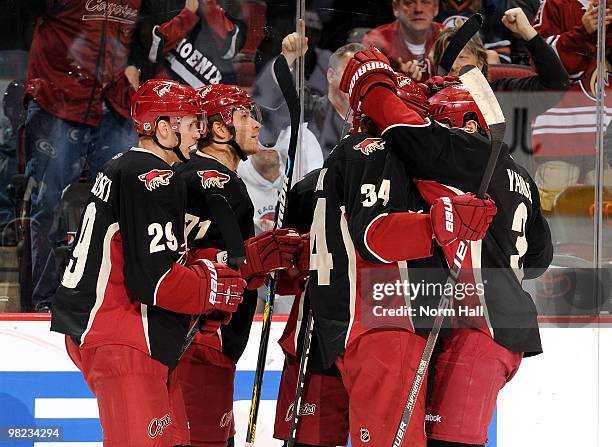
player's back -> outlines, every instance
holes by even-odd
[[[306,293],[314,312],[316,329],[319,334],[324,367],[329,367],[347,345],[368,330],[383,326],[413,330],[416,324],[409,314],[384,315],[380,315],[373,308],[380,305],[390,308],[410,307],[411,303],[403,294],[389,294],[381,304],[371,298],[374,282],[384,284],[402,280],[407,267],[411,269],[409,276],[414,280],[419,275],[436,274],[435,281],[443,281],[445,274],[442,255],[435,251],[433,257],[429,251],[425,258],[398,262],[386,261],[369,242],[374,242],[368,232],[376,220],[392,213],[423,212],[426,205],[412,183],[404,165],[387,146],[383,139],[364,133],[356,133],[345,138],[329,156],[319,174],[314,194],[315,204],[313,222],[310,233],[311,241],[310,276]],[[392,242],[401,245],[413,245],[412,235],[406,235],[404,240]],[[431,300],[436,301],[437,297],[432,294]],[[422,269],[413,272],[412,267]]]
[[[487,303],[491,310],[490,319],[495,332],[494,337],[501,344],[516,352],[537,353],[542,352],[537,325],[537,311],[530,294],[523,289],[522,280],[536,278],[546,270],[552,260],[553,249],[549,227],[540,210],[540,198],[536,184],[525,169],[516,163],[508,153],[508,149],[504,144],[488,192],[497,204],[498,212],[490,227],[487,235],[481,243],[472,244],[472,259],[480,259]]]
[[[479,326],[489,331],[497,342],[516,352],[537,353],[542,352],[537,325],[537,311],[531,297],[522,287],[522,280],[537,277],[545,271],[552,259],[552,243],[548,225],[540,211],[539,194],[535,183],[524,168],[516,163],[508,153],[508,148],[504,145],[499,157],[487,192],[496,203],[497,213],[482,241],[471,242],[469,254],[463,264],[462,279],[482,285],[483,289],[478,298],[484,320]],[[449,184],[442,185],[431,181],[417,181],[420,190],[428,203],[443,195],[452,195],[469,191],[462,189],[465,185]],[[458,241],[445,248],[447,259],[452,262],[458,247]]]

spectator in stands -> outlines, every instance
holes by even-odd
[[[503,23],[509,30],[524,40],[531,54],[536,73],[532,76],[522,78],[500,77],[489,77],[492,89],[501,94],[497,96],[507,120],[514,125],[510,128],[515,132],[525,132],[512,138],[509,132],[506,140],[513,152],[521,139],[525,151],[521,153],[514,153],[514,157],[524,157],[517,160],[529,168],[533,161],[528,150],[531,131],[529,125],[535,117],[548,109],[558,102],[569,85],[569,77],[554,51],[532,27],[519,7],[506,11]],[[457,75],[463,66],[469,64],[477,66],[488,76],[489,68],[486,51],[480,38],[476,35],[466,46],[454,63],[450,75]],[[442,55],[449,41],[456,34],[456,29],[446,29],[441,34],[435,46],[433,58],[436,70]],[[519,125],[519,118],[525,118],[525,123]],[[517,115],[517,109],[521,114]]]
[[[20,140],[19,133],[25,119],[25,112],[22,102],[24,90],[24,80],[17,80],[9,83],[2,97],[2,108],[4,115],[0,120],[0,246],[12,246],[17,243],[16,234],[12,225],[15,215],[15,200],[9,196],[8,187],[13,182],[13,177],[17,174],[18,154]]]
[[[524,41],[513,36],[509,36],[511,43],[511,54],[510,56],[513,63],[529,65],[529,54]],[[524,11],[527,18],[530,23],[533,23],[535,17],[540,7],[540,0],[507,0],[507,7],[511,9],[514,8],[519,7]]]
[[[27,168],[27,175],[35,181],[37,186],[31,197],[31,217],[33,300],[36,310],[48,312],[52,297],[58,284],[57,271],[53,249],[58,239],[62,239],[62,229],[52,230],[53,214],[65,187],[78,181],[85,162],[88,162],[90,177],[94,177],[103,164],[117,154],[130,148],[138,142],[129,115],[130,98],[134,90],[125,74],[130,42],[138,18],[141,0],[109,1],[102,3],[80,0],[62,2],[48,1],[31,2],[38,16],[30,51],[25,100],[27,104],[27,116],[25,124],[26,149],[31,159]]]
[[[142,82],[152,77],[173,79],[196,88],[212,84],[236,84],[236,78],[232,60],[244,44],[246,37],[246,27],[241,17],[240,2],[231,1],[223,2],[224,9],[218,0],[151,0],[150,14],[141,14],[137,29],[137,38],[134,42],[130,62],[142,70]]]
[[[519,91],[566,90],[569,85],[568,75],[552,48],[548,46],[544,40],[528,21],[523,11],[519,7],[506,11],[502,23],[512,32],[518,35],[526,42],[531,54],[537,75],[531,77],[514,79],[510,78],[497,79],[491,82],[492,90],[497,91]],[[449,75],[457,76],[463,66],[470,64],[479,67],[486,76],[488,72],[488,65],[486,50],[479,36],[475,36],[465,47],[458,57],[453,65]],[[443,30],[435,44],[433,58],[436,71],[441,58],[449,42],[457,32],[458,28],[450,28]]]
[[[392,6],[396,21],[378,27],[369,32],[363,39],[363,44],[367,46],[374,45],[388,57],[394,69],[407,75],[416,81],[425,81],[435,73],[432,69],[432,61],[428,56],[444,25],[433,22],[434,17],[438,15],[439,9],[439,0],[392,0]]]
[[[237,171],[240,177],[246,184],[249,196],[253,202],[255,210],[254,216],[255,232],[257,234],[264,232],[273,228],[275,220],[275,214],[278,197],[283,184],[284,176],[283,174],[284,166],[281,166],[281,158],[279,152],[274,148],[266,148],[262,147],[261,150],[252,156],[246,161],[239,164]]]
[[[304,121],[308,121],[308,127],[315,136],[319,143],[324,160],[348,129],[349,124],[344,120],[349,109],[348,95],[340,91],[339,86],[345,67],[354,54],[364,48],[361,44],[351,43],[338,48],[330,57],[327,73],[328,89],[326,95],[310,94],[309,90],[305,95]],[[253,96],[266,115],[270,115],[270,119],[264,119],[266,131],[278,134],[289,125],[288,113],[280,90],[272,72],[272,62],[261,71],[255,84]],[[282,52],[291,66],[299,56],[299,32],[288,34],[283,40]],[[307,39],[301,47],[303,51],[307,51],[308,45]],[[311,152],[317,149],[310,147]]]
[[[329,59],[332,53],[326,49],[319,48],[321,33],[323,26],[320,18],[316,11],[306,10],[304,14],[305,27],[305,33],[308,40],[308,49],[304,57],[306,85],[310,87],[311,94],[324,95],[328,88],[327,73],[329,66]]]
[[[570,89],[554,110],[537,118],[533,126],[534,130],[535,155],[539,165],[535,180],[541,190],[542,204],[545,209],[551,209],[556,196],[566,187],[576,183],[582,183],[593,177],[596,134],[596,95],[595,88],[597,76],[597,20],[599,4],[596,0],[592,0],[587,4],[578,0],[549,0],[543,2],[533,25],[538,31],[555,50],[570,75],[572,81]],[[612,46],[612,13],[606,8],[606,39],[607,59],[610,64],[610,50]],[[612,106],[612,77],[607,69],[605,82],[607,108]],[[610,124],[610,115],[605,116],[605,126]]]
[[[502,19],[505,9],[505,1],[501,0],[504,5],[502,10],[499,4],[500,0],[441,0],[440,7],[440,11],[435,21],[443,24],[445,28],[452,28],[460,26],[469,18],[476,13],[480,13],[485,16],[483,25],[480,34],[488,54],[489,63],[499,63],[499,58],[509,61],[506,55],[510,53],[510,41],[506,39],[507,30],[502,25]]]

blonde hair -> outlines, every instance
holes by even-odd
[[[449,43],[455,35],[460,26],[459,27],[447,28],[440,33],[435,43],[433,57],[434,73],[437,72],[443,54]],[[486,78],[488,74],[488,70],[487,53],[481,38],[477,33],[465,46],[466,49],[476,55],[478,61],[482,66],[481,70]]]

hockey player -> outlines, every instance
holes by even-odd
[[[214,193],[224,196],[235,213],[245,240],[246,261],[241,268],[241,273],[248,283],[244,301],[228,325],[220,328],[217,320],[205,319],[200,331],[177,368],[190,427],[191,445],[212,447],[233,445],[234,423],[232,412],[235,368],[247,342],[257,301],[257,288],[263,284],[272,270],[293,266],[293,255],[300,247],[300,235],[290,230],[271,230],[254,237],[253,206],[244,183],[236,173],[238,163],[259,150],[258,132],[261,126],[257,107],[246,92],[238,86],[212,85],[197,90],[201,106],[208,116],[208,130],[188,162],[178,168],[178,175],[185,181],[187,188],[186,232],[189,246],[195,248],[189,255],[225,262],[226,253],[220,230],[212,220],[205,199]]]
[[[451,337],[442,337],[429,372],[426,426],[430,447],[452,447],[483,446],[487,439],[487,430],[493,415],[498,392],[516,373],[523,357],[542,353],[537,321],[537,312],[531,296],[521,288],[521,280],[537,278],[546,270],[552,259],[553,249],[548,225],[541,213],[539,194],[535,183],[524,168],[515,163],[504,143],[487,193],[495,200],[499,210],[483,240],[471,243],[464,260],[460,282],[483,285],[482,293],[471,293],[457,302],[465,309],[469,307],[474,313],[457,311]],[[487,129],[486,123],[471,96],[461,85],[446,87],[430,98],[432,110],[431,118],[454,128],[463,128],[470,132],[479,132]],[[461,190],[426,180],[416,182],[423,197],[429,204],[439,196],[460,197]],[[458,243],[443,247],[450,263],[457,252]]]
[[[308,233],[312,224],[314,205],[313,196],[320,169],[309,173],[291,189],[287,202],[285,218],[286,225],[294,228],[302,234],[302,250],[295,254],[294,268],[283,271],[278,275],[277,294],[296,296],[279,344],[285,355],[285,359],[278,392],[274,430],[274,437],[287,441],[295,409],[293,407],[306,319],[310,307],[304,300],[304,292],[309,272],[310,245]],[[337,446],[346,445],[348,438],[348,397],[341,380],[339,372],[335,365],[326,369],[322,368],[317,346],[317,334],[313,332],[310,360],[307,368],[298,428],[296,435],[296,447],[317,446]]]
[[[350,431],[353,445],[391,445],[405,400],[397,396],[406,396],[426,340],[415,332],[419,310],[412,307],[409,297],[396,289],[383,293],[380,286],[391,285],[405,278],[407,265],[411,282],[445,282],[444,257],[434,243],[444,246],[456,239],[480,240],[496,210],[490,199],[479,200],[470,194],[447,200],[438,200],[428,209],[410,181],[410,165],[402,162],[399,152],[391,149],[399,143],[379,137],[381,126],[369,119],[362,119],[360,132],[354,133],[341,142],[326,161],[316,183],[314,216],[310,236],[311,244],[310,273],[307,295],[314,313],[323,366],[337,365],[349,397]],[[427,102],[423,91],[406,77],[401,77],[401,88],[396,74],[378,50],[365,50],[357,53],[347,66],[341,84],[344,91],[350,90],[351,105],[358,118],[362,113],[358,105],[371,89],[381,88],[403,103],[402,98],[427,114]],[[466,167],[458,166],[458,151],[442,151],[448,144],[451,131],[442,126],[436,126],[436,135],[429,129],[422,133],[422,141],[415,140],[412,150],[428,145],[428,152],[421,157],[428,166],[438,161],[455,175],[472,175]],[[411,445],[425,446],[424,392],[419,395],[412,422],[405,430]],[[383,115],[388,118],[404,110],[415,113],[403,104],[401,110],[382,108]],[[386,83],[388,74],[394,80],[378,88],[379,83]]]
[[[490,233],[483,242],[474,243],[464,262],[467,271],[462,277],[463,282],[470,273],[469,282],[485,284],[484,293],[471,294],[483,315],[460,321],[471,329],[453,331],[453,336],[442,344],[430,381],[433,392],[429,397],[428,432],[433,446],[478,445],[484,444],[497,393],[516,370],[522,356],[541,352],[535,309],[530,297],[521,289],[521,279],[537,277],[546,269],[552,258],[552,247],[548,227],[539,210],[539,198],[534,184],[525,171],[513,162],[505,147],[494,173],[489,192],[503,210],[493,222]],[[393,93],[394,79],[377,52],[364,52],[355,56],[355,63],[349,66],[344,85],[352,90],[351,103],[385,130],[383,135],[409,167],[413,177],[428,180],[417,182],[420,194],[430,204],[442,196],[462,197],[461,191],[475,190],[481,175],[457,175],[471,170],[483,169],[483,156],[488,157],[488,140],[481,137],[487,134],[486,124],[471,98],[457,86],[445,89],[431,99],[434,117],[445,120],[450,129],[428,119],[423,120]],[[473,363],[472,375],[462,372],[456,357],[464,346],[461,362]],[[458,243],[444,247],[447,260],[454,257]],[[488,267],[481,275],[490,277],[486,283],[478,276],[481,268]],[[454,160],[455,166],[452,170],[445,166],[447,160]],[[440,184],[450,185],[441,189]],[[472,421],[464,425],[460,421]]]
[[[105,446],[166,446],[188,443],[187,425],[180,389],[175,382],[174,368],[187,332],[190,314],[207,314],[217,310],[228,320],[241,302],[245,282],[235,270],[208,260],[196,259],[185,265],[184,216],[185,191],[183,184],[171,168],[181,150],[194,145],[200,133],[198,117],[199,105],[192,89],[172,81],[153,80],[144,84],[132,98],[132,117],[139,137],[139,145],[108,162],[96,179],[76,237],[76,243],[55,299],[51,330],[66,334],[67,352],[82,372],[87,383],[97,398]]]

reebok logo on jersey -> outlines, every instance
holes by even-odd
[[[425,421],[428,422],[442,423],[442,418],[440,415],[436,415],[428,414],[425,417]]]
[[[138,176],[139,180],[143,181],[147,190],[151,191],[155,189],[160,186],[169,185],[169,179],[173,176],[174,172],[171,170],[162,170],[154,169]]]
[[[380,138],[366,138],[361,142],[353,147],[355,150],[360,151],[365,155],[369,155],[377,150],[384,150],[385,141]]]
[[[158,419],[156,418],[152,419],[148,427],[148,435],[150,438],[154,438],[158,435],[162,435],[166,427],[168,427],[172,422],[169,414],[165,414],[162,418]]]
[[[453,219],[453,214],[452,203],[449,197],[443,197],[441,198],[444,204],[445,214],[445,226],[446,230],[453,234],[454,230]]]
[[[205,189],[214,187],[219,188],[224,188],[224,186],[230,179],[230,175],[214,170],[206,170],[204,171],[198,171],[197,173],[201,178],[202,187]]]

